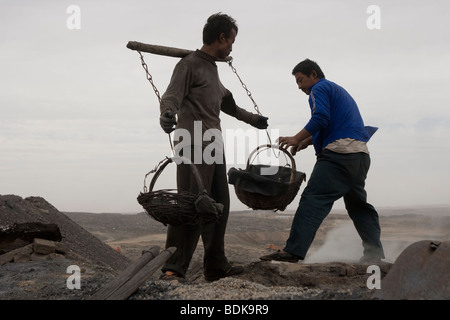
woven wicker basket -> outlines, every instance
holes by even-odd
[[[199,214],[196,209],[195,203],[201,193],[199,194],[193,194],[185,191],[174,189],[165,189],[154,191],[152,191],[158,178],[168,164],[174,162],[175,158],[167,158],[157,169],[149,172],[146,177],[151,173],[155,173],[150,183],[148,193],[146,190],[144,178],[144,192],[139,194],[137,200],[143,207],[149,216],[165,225],[179,226],[189,224],[197,224],[199,221]],[[190,164],[200,192],[204,190],[202,182],[197,169],[190,161],[179,157],[179,160]]]
[[[296,171],[296,166],[295,161],[290,153],[284,149],[278,147],[278,145],[268,145],[258,146],[249,156],[245,170],[232,168],[228,171],[229,179],[229,183],[234,185],[236,195],[242,203],[255,210],[277,210],[284,211],[288,205],[292,202],[298,192],[302,182],[306,180],[306,173]],[[281,150],[290,160],[292,166],[280,166],[276,167],[272,166],[256,165],[251,164],[252,157],[258,155],[263,149],[273,148]],[[261,175],[262,169],[269,170],[276,173],[272,175]]]

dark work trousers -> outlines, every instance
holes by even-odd
[[[224,239],[229,213],[230,202],[225,160],[223,158],[223,163],[219,164],[215,163],[211,164],[194,164],[198,170],[203,184],[209,196],[217,202],[224,205],[223,213],[217,222],[204,224],[177,226],[168,226],[166,244],[166,248],[173,247],[177,248],[176,252],[171,256],[163,267],[161,272],[170,271],[174,271],[184,276],[188,268],[193,255],[201,236],[204,248],[204,276],[209,277],[222,276],[231,267],[225,255],[224,243]],[[177,186],[179,190],[186,190],[197,195],[199,191],[197,183],[190,164],[182,164],[177,165]]]
[[[384,258],[384,253],[380,238],[381,232],[378,215],[374,207],[367,202],[367,195],[365,189],[365,181],[370,165],[370,156],[365,153],[340,154],[329,150],[324,150],[318,157],[307,185],[302,193],[300,202],[292,223],[291,232],[283,250],[304,259],[319,227],[331,210],[335,201],[343,197],[346,209],[362,241],[364,256],[372,258]]]

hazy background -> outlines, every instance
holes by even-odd
[[[200,48],[202,44],[202,28],[209,16],[220,11],[237,19],[239,31],[233,50],[234,65],[252,93],[263,114],[269,117],[269,129],[282,135],[293,135],[303,127],[311,116],[306,95],[297,89],[290,70],[304,58],[316,59],[328,79],[345,87],[358,103],[366,124],[379,127],[369,144],[373,163],[367,181],[368,200],[377,207],[396,206],[449,205],[450,122],[450,54],[448,41],[450,1],[302,1],[298,0],[260,1],[30,1],[0,0],[0,194],[15,194],[23,197],[40,195],[62,211],[115,212],[138,212],[143,210],[135,199],[143,187],[143,176],[160,161],[171,154],[168,138],[159,125],[159,108],[157,100],[140,64],[138,53],[125,48],[129,40],[190,49]],[[177,58],[144,54],[160,93],[165,91]],[[254,107],[227,64],[218,63],[221,80],[233,93],[240,106],[252,111]],[[314,150],[310,148],[295,156],[298,170],[310,174],[315,161]],[[371,4],[381,8],[381,29],[369,29],[366,22],[373,15],[366,11]],[[73,15],[66,10],[71,4],[80,7],[80,29],[68,29],[67,22]],[[158,180],[157,187],[176,187],[172,171],[168,168]],[[223,129],[249,129],[247,125],[223,114]],[[247,208],[237,200],[231,184],[232,211]],[[229,166],[244,168],[245,163],[232,157],[227,159]],[[241,146],[230,151],[249,153],[256,145]],[[303,186],[288,209],[296,209]],[[342,200],[335,207],[343,207]]]

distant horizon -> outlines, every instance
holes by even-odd
[[[450,205],[446,204],[440,205],[425,205],[403,206],[385,206],[387,207],[379,206],[376,208],[378,213],[382,215],[384,211],[391,210],[395,211],[406,210],[418,210],[433,209],[437,210],[442,209],[449,209],[448,213],[450,216]],[[254,210],[250,208],[246,210],[230,210],[230,214],[247,213],[262,213],[278,215],[294,215],[297,209],[292,209],[281,211],[274,212],[270,210]],[[137,212],[108,212],[104,211],[100,212],[82,211],[66,211],[60,211],[63,213],[69,213],[76,214],[74,213],[91,214],[112,214],[133,215],[143,213],[147,214],[144,210]],[[333,208],[329,214],[346,214],[346,208]],[[427,214],[433,214],[432,212]]]
[[[448,210],[448,212],[443,212],[419,213],[422,214],[428,214],[432,215],[441,214],[450,214],[450,204],[424,204],[422,205],[409,205],[387,206],[376,206],[377,212],[381,215],[386,214],[386,211],[391,210],[395,211],[408,210],[413,210],[413,211],[430,209],[437,210]],[[137,211],[122,212],[102,211],[76,210],[64,210],[59,208],[49,200],[42,196],[37,195],[27,196],[23,196],[10,193],[5,194],[0,194],[0,196],[16,196],[25,199],[31,197],[38,197],[43,199],[62,213],[67,213],[74,214],[78,213],[83,214],[111,214],[130,215],[134,215],[142,213],[146,213],[144,209]],[[230,210],[230,214],[249,213],[261,213],[277,215],[294,215],[297,209],[295,208],[275,212],[271,210],[254,210],[249,208],[247,209]],[[330,214],[346,214],[346,208],[337,206],[331,209]],[[416,212],[412,214],[418,214]]]

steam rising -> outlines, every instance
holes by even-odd
[[[362,242],[354,226],[352,221],[346,221],[341,224],[329,232],[324,243],[321,247],[307,255],[304,262],[307,263],[343,262],[357,262],[363,255],[363,249]],[[381,238],[386,258],[384,261],[393,263],[402,251],[409,245],[416,241],[422,240],[420,238],[414,239],[411,238],[402,240],[398,239],[383,239],[383,227],[382,225],[382,238]],[[439,239],[439,233],[436,233],[425,238],[434,239]]]

